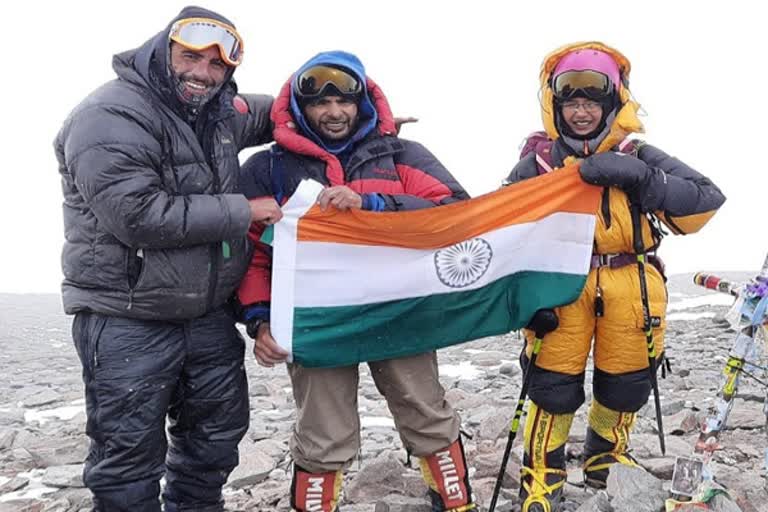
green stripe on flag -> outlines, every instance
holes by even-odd
[[[267,245],[273,245],[274,233],[274,225],[269,225],[265,227],[265,228],[260,239],[261,242]]]
[[[507,276],[479,289],[365,305],[295,309],[292,352],[296,362],[306,367],[335,367],[418,354],[466,341],[509,332],[524,327],[536,310],[570,303],[577,299],[586,281],[586,276],[560,273],[547,273],[528,271]],[[520,347],[510,347],[511,353]]]

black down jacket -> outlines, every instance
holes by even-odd
[[[113,67],[118,77],[98,88],[76,107],[65,122],[54,143],[63,185],[65,237],[62,259],[64,279],[62,287],[64,308],[68,314],[84,311],[149,320],[182,320],[197,317],[223,304],[232,295],[249,263],[250,247],[246,237],[250,221],[250,209],[244,196],[238,193],[239,150],[271,140],[269,113],[272,101],[270,96],[236,96],[236,87],[231,78],[201,111],[190,118],[172,94],[167,73],[168,27],[138,49],[114,56]],[[194,8],[195,12],[183,12],[179,17],[220,17],[204,9]]]

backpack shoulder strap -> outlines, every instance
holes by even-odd
[[[276,143],[270,149],[270,177],[273,194],[278,204],[282,206],[284,197],[283,174],[283,152]]]
[[[555,167],[553,163],[551,152],[554,142],[544,131],[535,131],[528,135],[525,139],[521,147],[520,160],[531,153],[535,153],[535,158],[539,174],[545,174],[552,171]]]
[[[618,144],[617,148],[620,152],[636,156],[639,151],[646,143],[645,141],[638,139],[634,139],[626,138]]]
[[[551,156],[551,150],[552,144],[549,144],[549,146],[536,151],[536,162],[539,170],[539,174],[545,174],[553,171],[554,169]]]

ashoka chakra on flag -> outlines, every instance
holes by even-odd
[[[448,248],[439,250],[435,254],[435,266],[439,279],[447,286],[454,288],[462,288],[477,281],[488,270],[493,253],[490,244],[481,238],[476,238],[468,241],[463,241]]]
[[[523,328],[537,310],[571,303],[581,294],[589,269],[600,188],[583,183],[574,165],[469,200],[432,208],[401,212],[340,211],[330,208],[323,212],[315,202],[322,185],[313,181],[303,181],[283,208],[284,218],[274,226],[271,298],[271,330],[276,341],[292,355],[292,361],[307,367],[335,367],[423,353],[454,344]]]

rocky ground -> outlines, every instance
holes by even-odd
[[[0,457],[0,511],[90,511],[89,492],[82,487],[81,470],[87,447],[79,364],[69,334],[70,319],[61,314],[57,295],[0,295]],[[670,315],[667,341],[673,362],[672,374],[660,382],[668,455],[660,456],[652,404],[643,409],[632,441],[633,453],[648,473],[623,468],[612,473],[607,492],[595,493],[582,487],[578,460],[584,438],[586,406],[578,412],[569,441],[569,484],[565,488],[565,511],[660,511],[669,492],[675,457],[690,455],[699,423],[716,392],[720,372],[735,334],[717,319],[727,310],[728,297],[713,305],[711,293],[689,284],[691,275],[672,277],[670,288]],[[484,339],[440,351],[441,376],[451,403],[461,412],[464,430],[473,437],[465,439],[474,489],[484,510],[490,500],[521,378],[516,358],[522,344],[515,333],[505,336]],[[251,429],[241,445],[241,465],[234,471],[226,489],[228,511],[287,511],[290,474],[288,442],[294,417],[289,381],[283,367],[268,369],[258,367],[248,355],[251,404]],[[362,370],[360,392],[363,441],[360,456],[345,477],[343,512],[429,512],[425,490],[417,469],[404,466],[405,456],[384,401],[379,396],[366,367]],[[727,430],[721,438],[723,449],[714,453],[712,468],[718,482],[728,489],[733,500],[718,497],[711,510],[768,512],[768,495],[763,456],[767,442],[762,402],[766,391],[756,382],[744,379]],[[516,495],[521,449],[517,440],[497,511],[519,511]],[[737,280],[748,274],[728,274]]]

